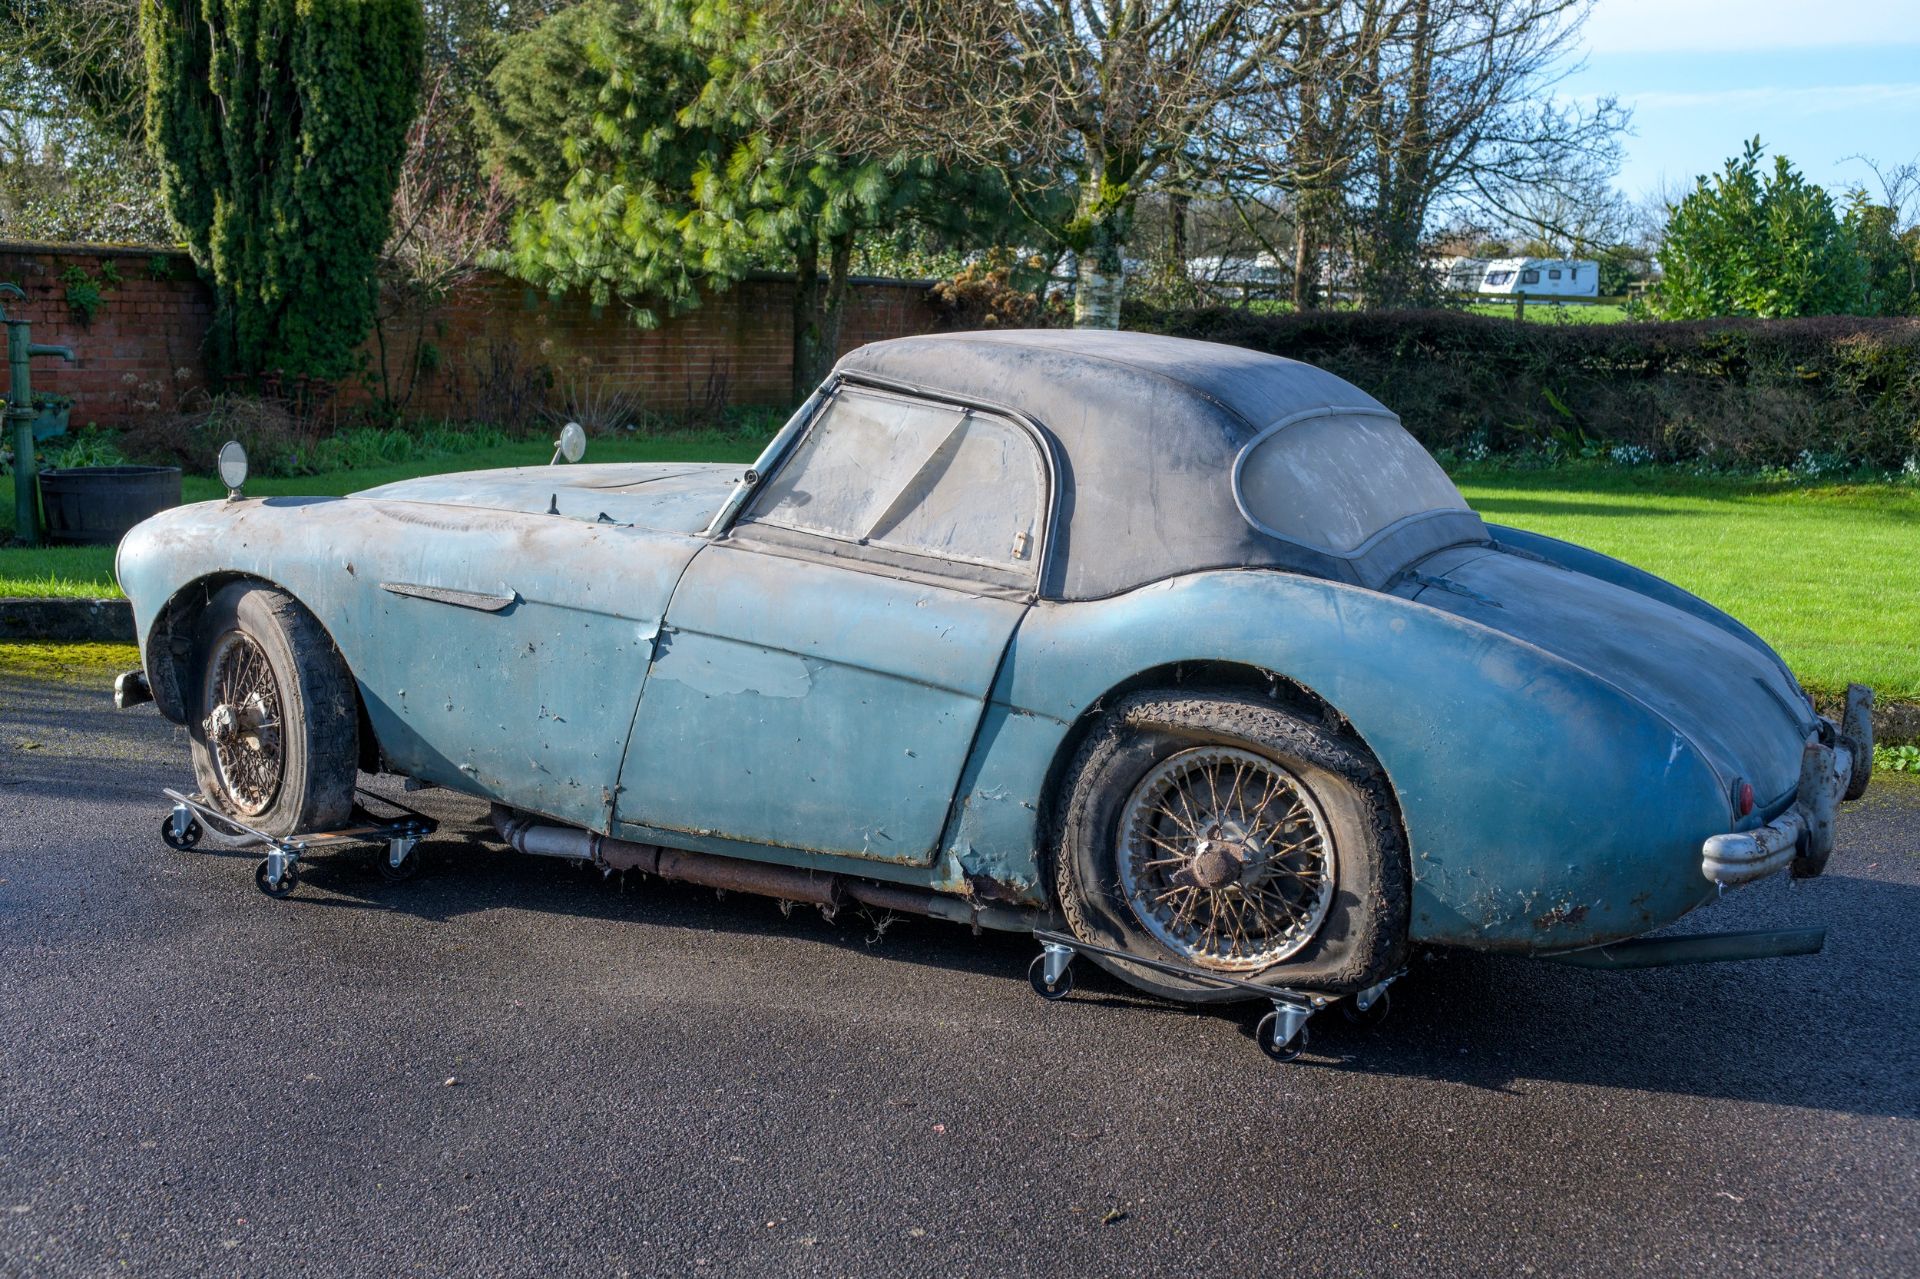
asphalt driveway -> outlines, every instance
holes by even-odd
[[[658,882],[622,882],[479,842],[477,806],[446,797],[424,877],[388,885],[365,854],[316,859],[295,897],[275,903],[254,890],[250,855],[165,849],[159,789],[186,779],[183,737],[148,708],[115,714],[97,689],[0,679],[0,1275],[751,1275],[1916,1274],[1920,1249],[1920,787],[1888,785],[1845,811],[1830,873],[1807,884],[1778,879],[1733,894],[1689,923],[1704,930],[1828,924],[1820,957],[1616,974],[1466,956],[1417,962],[1377,1032],[1319,1018],[1310,1054],[1289,1067],[1268,1063],[1250,1037],[1257,1010],[1195,1014],[1136,997],[1081,964],[1075,998],[1047,1006],[1025,984],[1031,942],[915,919],[886,926]]]

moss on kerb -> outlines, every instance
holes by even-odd
[[[99,683],[104,695],[111,692],[111,679],[119,673],[139,667],[141,662],[137,648],[128,644],[0,642],[0,679],[29,680],[67,684]]]

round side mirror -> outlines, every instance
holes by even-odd
[[[249,474],[249,460],[245,449],[238,441],[230,440],[220,448],[217,459],[218,476],[228,489],[230,498],[237,498]]]
[[[555,443],[555,462],[562,458],[571,463],[578,462],[583,457],[586,446],[586,434],[578,422],[568,422],[563,427]]]

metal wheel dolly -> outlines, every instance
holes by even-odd
[[[1313,1015],[1342,997],[1271,986],[1187,965],[1142,956],[1051,931],[1035,930],[1032,934],[1043,950],[1029,967],[1029,980],[1034,991],[1049,1002],[1064,999],[1074,988],[1070,964],[1079,953],[1122,960],[1160,973],[1211,983],[1223,988],[1238,989],[1272,1004],[1257,1026],[1256,1036],[1262,1051],[1274,1061],[1287,1062],[1296,1059],[1310,1042],[1306,1024]],[[1403,973],[1397,972],[1354,995],[1342,1005],[1350,1021],[1371,1027],[1384,1019],[1388,1006],[1388,987]]]
[[[357,789],[353,825],[332,830],[278,837],[265,833],[210,806],[203,798],[168,789],[162,792],[174,805],[162,824],[162,839],[169,847],[184,851],[197,846],[208,828],[267,850],[254,875],[256,886],[267,896],[279,899],[289,896],[299,884],[298,862],[308,853],[353,844],[386,844],[387,857],[378,864],[383,878],[393,882],[412,878],[421,864],[415,850],[420,841],[438,829],[435,820],[394,800]],[[398,811],[383,816],[368,809],[361,799]]]

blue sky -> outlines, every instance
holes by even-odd
[[[1870,171],[1845,157],[1862,153],[1886,165],[1920,159],[1920,0],[1598,0],[1584,30],[1588,65],[1560,86],[1560,93],[1586,98],[1611,92],[1634,109],[1634,136],[1626,140],[1626,161],[1616,185],[1634,199],[1665,184],[1680,188],[1739,151],[1743,140],[1759,134],[1771,154],[1784,153],[1810,178],[1838,191],[1860,181],[1874,188]]]

